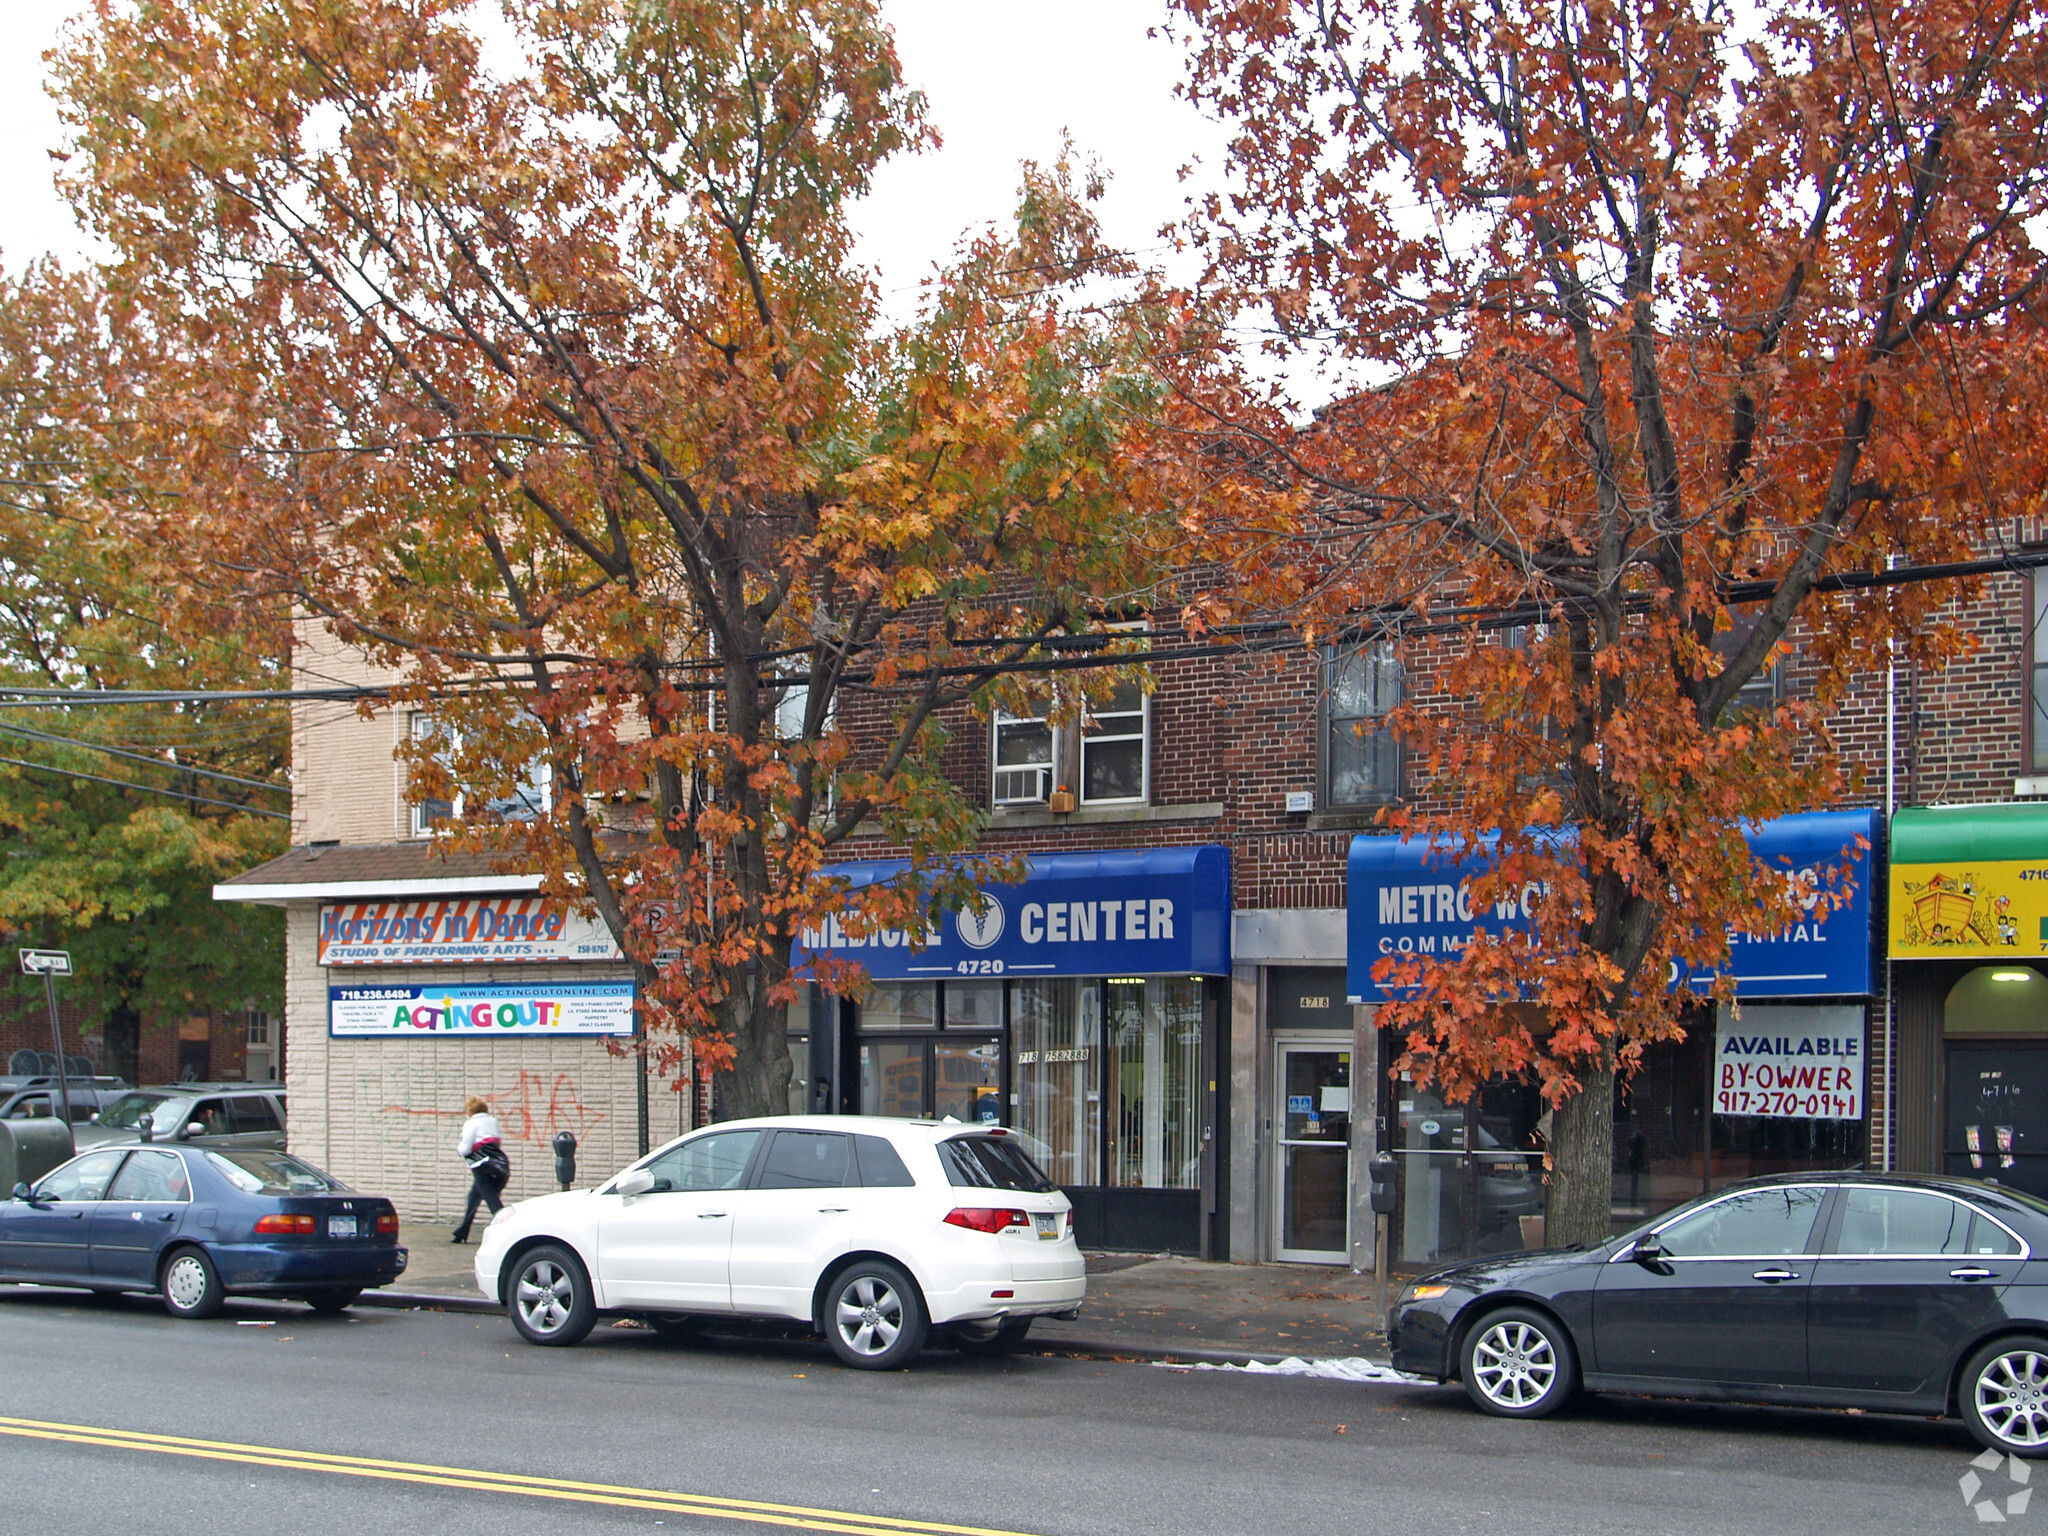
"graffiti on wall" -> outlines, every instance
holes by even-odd
[[[520,1068],[506,1085],[480,1093],[501,1123],[504,1139],[546,1145],[562,1129],[573,1132],[581,1144],[595,1127],[607,1118],[607,1111],[590,1107],[572,1073],[561,1071],[550,1074]],[[383,1104],[380,1113],[411,1118],[437,1118],[459,1121],[466,1117],[459,1105],[450,1108],[440,1103],[419,1104],[419,1099],[439,1099],[448,1091],[444,1075],[429,1071],[421,1073],[420,1094],[401,1091],[402,1101]],[[390,1075],[402,1081],[408,1074],[401,1071]],[[393,1085],[387,1077],[386,1092]]]

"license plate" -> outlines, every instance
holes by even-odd
[[[334,1238],[355,1237],[358,1233],[358,1222],[355,1216],[329,1216],[327,1227],[328,1236]]]
[[[1036,1235],[1041,1240],[1058,1240],[1060,1216],[1056,1213],[1035,1213],[1033,1219]]]

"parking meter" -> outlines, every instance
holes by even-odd
[[[1374,1155],[1370,1162],[1371,1185],[1370,1196],[1371,1209],[1377,1215],[1391,1215],[1397,1210],[1397,1193],[1394,1182],[1397,1165],[1395,1156],[1390,1152],[1382,1151]]]
[[[555,1173],[561,1188],[566,1191],[572,1186],[575,1176],[575,1163],[576,1137],[570,1132],[565,1130],[555,1135],[552,1145],[555,1156]]]
[[[137,1125],[139,1140],[147,1144],[153,1140],[154,1120],[153,1115],[145,1113],[138,1118]]]

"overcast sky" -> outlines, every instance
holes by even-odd
[[[1173,96],[1181,65],[1175,47],[1146,33],[1164,16],[1163,0],[883,0],[910,82],[925,92],[945,147],[885,166],[874,194],[856,213],[862,257],[878,269],[888,308],[901,314],[913,304],[917,284],[969,228],[1004,218],[1012,210],[1021,160],[1051,161],[1064,129],[1111,173],[1104,214],[1110,237],[1155,265],[1179,266],[1159,246],[1158,229],[1181,213],[1185,192],[1176,172],[1193,157],[1215,164],[1221,133]],[[0,53],[0,264],[13,271],[44,252],[77,260],[86,244],[52,187],[48,152],[60,144],[57,118],[44,90],[42,55],[83,0],[0,0],[8,15]]]

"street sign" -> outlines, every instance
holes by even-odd
[[[23,949],[19,953],[23,974],[53,977],[68,977],[73,975],[71,957],[67,951]]]

